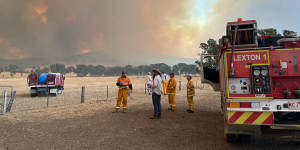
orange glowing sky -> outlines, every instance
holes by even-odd
[[[36,14],[40,16],[40,19],[43,24],[47,24],[48,20],[48,19],[45,14],[47,13],[48,9],[48,5],[45,3],[39,3],[41,4],[36,4],[38,5],[33,6],[33,10],[37,13]]]
[[[38,15],[42,15],[47,12],[48,8],[49,7],[45,4],[41,4],[39,5],[38,5],[33,8]]]

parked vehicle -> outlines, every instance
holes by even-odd
[[[62,94],[62,92],[64,89],[64,82],[65,78],[64,75],[63,75],[59,73],[45,73],[41,74],[30,74],[27,79],[28,86],[30,87],[30,93],[31,97],[35,97],[39,95],[46,95],[57,96],[58,94]]]
[[[210,83],[216,89],[220,91],[221,95],[221,105],[224,116],[224,131],[228,142],[235,142],[246,136],[253,135],[269,135],[281,137],[294,137],[297,130],[300,130],[300,37],[285,37],[280,35],[262,36],[257,36],[257,24],[255,20],[242,21],[241,19],[235,22],[229,22],[226,29],[227,33],[222,39],[223,43],[218,56],[202,55],[203,64],[207,58],[218,60],[218,66],[207,68],[203,67],[202,72],[203,82]],[[217,80],[211,77],[219,77],[219,80]]]

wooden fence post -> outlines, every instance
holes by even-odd
[[[181,82],[183,81],[179,81],[179,91],[181,91]]]
[[[4,90],[4,96],[3,109],[3,114],[6,113],[6,108],[7,98],[7,94],[8,94],[7,90]]]
[[[81,97],[81,103],[84,103],[85,99],[85,86],[82,86]]]
[[[12,93],[9,103],[7,107],[7,112],[10,112],[11,110],[12,105],[13,105],[16,94],[16,91],[12,91]]]
[[[109,89],[107,84],[107,100],[109,96]]]
[[[47,100],[46,105],[48,109],[49,103],[49,98],[50,90],[48,86],[47,87]]]

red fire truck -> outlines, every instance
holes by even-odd
[[[62,92],[64,89],[64,82],[65,78],[64,75],[63,75],[59,73],[45,73],[41,74],[30,74],[27,79],[28,86],[30,87],[30,91],[31,97],[35,97],[39,95],[48,95],[55,96],[59,94],[62,94]]]
[[[272,134],[285,135],[280,137],[296,136],[296,130],[300,130],[300,37],[291,37],[278,35],[264,36],[258,36],[257,23],[254,19],[245,21],[239,19],[235,22],[227,22],[226,35],[222,38],[223,44],[219,52],[219,56],[202,55],[202,60],[208,58],[218,60],[218,66],[215,68],[203,68],[202,72],[203,82],[209,83],[213,85],[215,89],[219,90],[221,94],[221,105],[224,116],[224,131],[228,142],[236,142],[244,137],[248,137],[252,135],[274,135]]]

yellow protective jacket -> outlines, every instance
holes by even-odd
[[[118,85],[120,89],[124,89],[124,88],[128,90],[129,90],[129,86],[131,86],[131,82],[130,78],[126,76],[127,77],[123,78],[121,77],[123,76],[119,77],[117,81],[117,85]]]
[[[176,94],[176,88],[177,82],[175,78],[175,77],[171,78],[170,79],[167,86],[167,93],[170,94]]]
[[[190,80],[189,82],[188,80],[187,87],[187,96],[194,96],[195,94],[195,90],[193,82]]]

